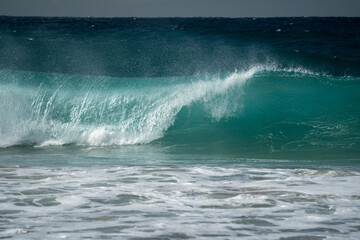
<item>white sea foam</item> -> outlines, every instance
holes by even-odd
[[[321,169],[289,169],[257,168],[242,166],[220,167],[216,166],[95,166],[93,167],[37,167],[8,169],[0,167],[0,191],[5,194],[1,197],[2,207],[0,214],[6,218],[0,224],[0,236],[5,238],[38,239],[43,237],[45,233],[48,238],[55,238],[61,236],[69,236],[73,239],[114,237],[127,239],[144,237],[156,239],[166,236],[185,236],[202,239],[210,237],[214,239],[238,239],[239,234],[245,239],[263,238],[274,239],[312,235],[341,239],[358,239],[359,201],[360,192],[356,187],[360,182],[360,173],[355,169],[351,170]]]

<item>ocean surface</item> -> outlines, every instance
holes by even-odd
[[[360,18],[109,18],[29,18],[0,16],[0,238],[19,239],[303,239],[360,239]]]

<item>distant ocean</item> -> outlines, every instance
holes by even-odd
[[[360,239],[360,18],[70,18],[0,17],[0,238],[25,239],[299,239]]]

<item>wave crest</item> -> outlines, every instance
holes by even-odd
[[[1,83],[2,87],[0,91],[1,104],[0,135],[0,147],[6,147],[16,145],[27,144],[41,146],[72,144],[103,146],[110,145],[126,145],[148,143],[162,137],[167,129],[174,124],[177,115],[182,108],[196,102],[203,102],[216,120],[227,116],[229,112],[226,105],[228,101],[222,101],[209,105],[217,95],[226,100],[226,94],[230,88],[240,87],[257,72],[260,68],[253,68],[244,72],[235,72],[225,77],[198,77],[184,81],[171,80],[172,84],[157,85],[154,78],[150,85],[148,79],[142,79],[135,88],[130,81],[124,83],[122,79],[72,76],[53,74],[6,71],[1,71]],[[108,84],[117,80],[119,85]],[[82,83],[74,86],[74,81]],[[23,82],[31,85],[24,86]]]

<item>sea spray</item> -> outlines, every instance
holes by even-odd
[[[70,144],[70,143],[101,146],[106,145],[124,145],[144,143],[148,143],[163,136],[165,131],[174,123],[176,116],[183,107],[188,106],[197,101],[207,102],[218,95],[223,95],[234,87],[240,87],[258,70],[254,68],[242,73],[233,73],[223,79],[216,76],[203,79],[199,77],[189,78],[187,82],[164,86],[146,85],[149,79],[140,79],[143,85],[136,88],[129,88],[127,80],[118,79],[119,86],[108,85],[106,78],[102,77],[98,80],[93,77],[70,76],[53,74],[35,73],[26,73],[10,71],[2,71],[1,82],[4,90],[0,93],[4,100],[12,97],[13,101],[2,101],[2,116],[7,116],[0,123],[3,130],[1,132],[3,141],[1,145],[4,147],[13,145],[30,144],[41,146]],[[34,81],[34,85],[24,88],[18,82]],[[217,113],[217,119],[226,114],[226,110],[221,114]],[[76,89],[69,81],[76,81]],[[21,111],[11,111],[15,108],[21,108]],[[99,81],[102,81],[102,87],[97,86]],[[110,78],[108,82],[112,82],[115,80]],[[80,85],[81,81],[85,85]]]

